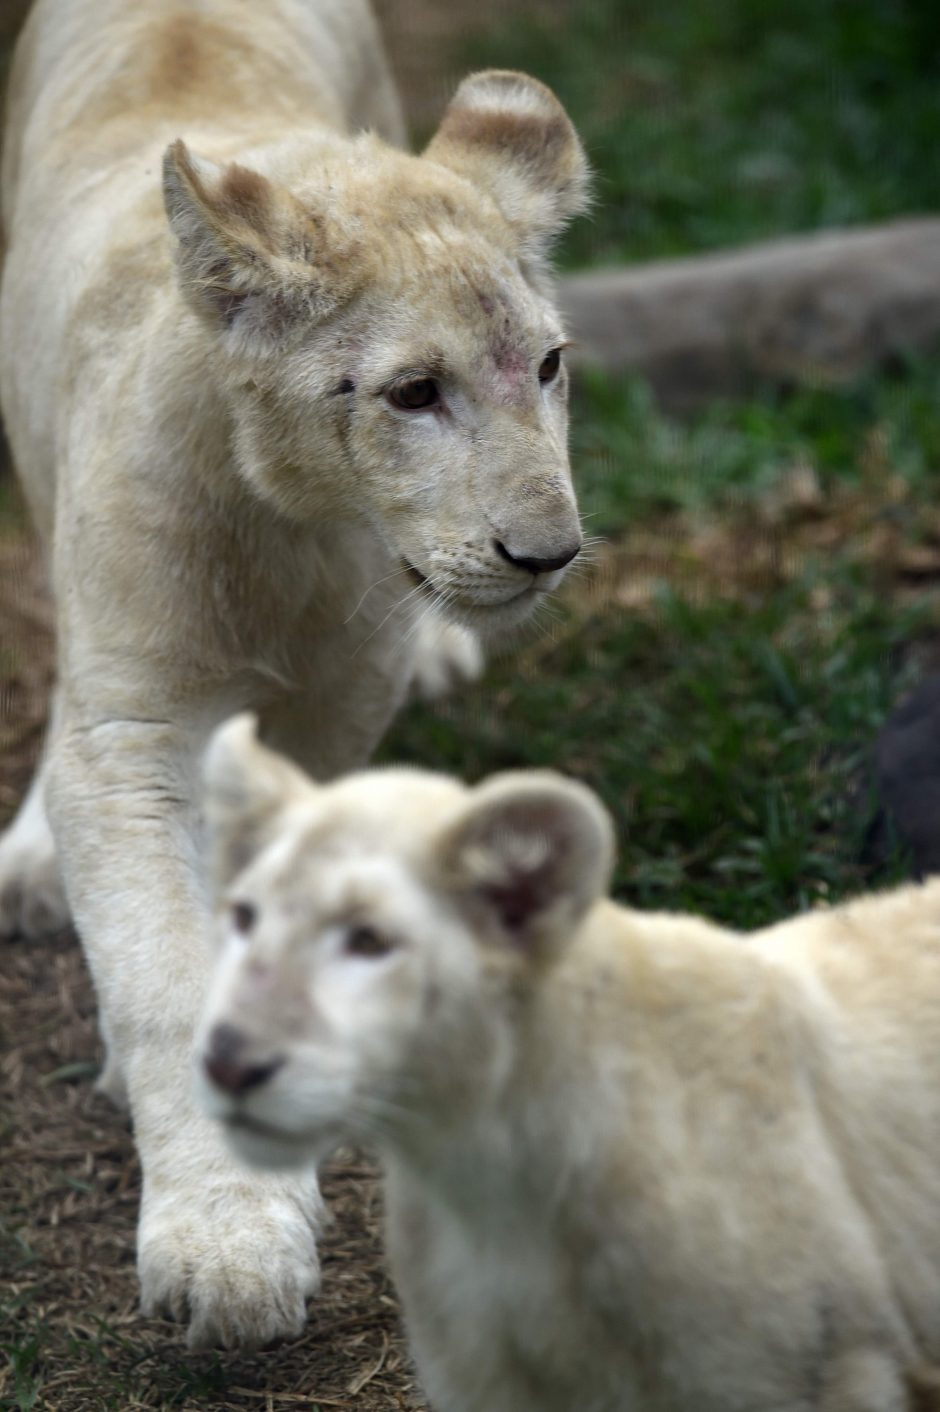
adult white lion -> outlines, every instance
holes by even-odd
[[[584,202],[585,159],[569,121],[550,91],[522,75],[487,71],[464,82],[421,158],[395,151],[400,117],[373,21],[362,0],[212,0],[168,6],[159,0],[37,0],[14,59],[3,173],[2,401],[13,454],[52,564],[61,670],[46,757],[22,811],[0,845],[0,929],[33,934],[74,918],[92,966],[109,1053],[104,1086],[129,1098],[145,1176],[138,1250],[144,1308],[190,1319],[190,1343],[253,1344],[299,1331],[317,1275],[313,1181],[256,1178],[234,1165],[191,1099],[191,1042],[208,966],[207,902],[201,877],[194,762],[212,725],[242,706],[258,711],[265,736],[321,777],[363,762],[380,736],[408,685],[419,613],[440,610],[482,631],[521,621],[580,548],[568,463],[563,335],[543,274],[548,240]]]

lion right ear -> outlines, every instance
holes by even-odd
[[[178,267],[182,292],[194,309],[215,328],[251,339],[262,346],[280,341],[297,321],[323,319],[356,291],[357,285],[355,252],[322,212],[307,209],[286,188],[254,170],[236,163],[221,166],[192,154],[181,139],[168,147],[163,162],[163,193],[169,224],[178,242]]]
[[[274,837],[288,808],[314,796],[317,787],[301,770],[257,741],[255,717],[247,712],[224,723],[212,735],[203,760],[203,807],[207,838],[208,863],[214,893],[217,897]]]
[[[474,789],[442,841],[440,857],[444,884],[467,914],[474,931],[484,939],[509,948],[520,957],[535,961],[551,958],[570,937],[590,907],[602,896],[610,880],[614,854],[613,829],[608,815],[596,796],[586,787],[546,770],[499,774]]]
[[[486,69],[467,78],[460,85],[424,155],[470,180],[491,196],[517,237],[523,257],[538,265],[547,253],[551,241],[568,220],[588,207],[589,170],[581,143],[561,103],[545,85],[523,73]]]

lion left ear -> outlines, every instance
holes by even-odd
[[[221,335],[237,335],[246,346],[261,350],[278,345],[294,324],[324,319],[355,292],[360,279],[355,246],[334,227],[325,204],[322,210],[307,209],[285,187],[250,168],[232,162],[223,166],[192,154],[181,139],[167,148],[163,165],[163,192],[168,221],[177,242],[177,266],[181,290],[192,307]]]
[[[488,69],[466,78],[458,89],[424,155],[467,178],[491,196],[518,237],[523,256],[538,263],[545,255],[552,239],[570,218],[584,210],[588,203],[589,170],[583,149],[573,126],[560,102],[545,85],[522,73]]]
[[[604,894],[609,881],[614,855],[613,829],[607,812],[589,789],[550,772],[518,772],[494,777],[472,791],[471,800],[448,830],[442,851],[446,887],[470,914],[471,925],[529,955],[551,953],[567,940],[590,907]]]
[[[316,786],[301,770],[260,743],[256,736],[256,718],[247,712],[220,725],[211,738],[203,759],[203,801],[211,881],[216,895],[224,891],[232,881],[273,838],[287,808],[315,794]]]

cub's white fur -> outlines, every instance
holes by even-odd
[[[612,855],[611,825],[591,793],[552,774],[506,774],[470,790],[447,778],[404,770],[368,772],[318,787],[255,742],[249,719],[222,728],[207,757],[208,812],[219,901],[220,953],[204,1024],[204,1097],[236,1152],[255,1164],[280,1169],[311,1163],[341,1136],[375,1145],[387,1172],[388,1247],[415,1355],[432,1404],[442,1412],[908,1412],[911,1387],[938,1387],[916,1370],[940,1358],[940,881],[858,901],[743,937],[693,917],[636,913],[603,898]]]
[[[14,457],[49,557],[57,602],[60,678],[46,761],[25,808],[0,846],[0,931],[35,933],[76,920],[94,975],[110,1050],[104,1087],[129,1099],[144,1172],[139,1252],[144,1308],[190,1318],[190,1342],[254,1343],[299,1330],[315,1275],[313,1179],[245,1177],[191,1099],[191,1042],[207,976],[208,907],[200,872],[195,764],[211,726],[243,706],[258,710],[267,737],[325,777],[364,762],[408,687],[426,611],[484,632],[523,620],[580,543],[567,457],[565,373],[553,365],[563,335],[544,275],[551,235],[584,203],[585,159],[567,117],[547,89],[520,74],[482,73],[464,82],[422,158],[394,149],[402,124],[374,23],[363,0],[217,0],[168,6],[164,0],[36,0],[13,61],[3,165],[3,218],[7,248],[0,305],[0,393]],[[449,628],[449,656],[473,671],[474,649]],[[436,664],[419,674],[427,691],[442,685]]]

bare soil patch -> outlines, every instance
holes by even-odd
[[[381,1253],[381,1211],[375,1170],[352,1152],[333,1162],[324,1184],[334,1222],[321,1245],[325,1279],[302,1340],[245,1359],[223,1354],[186,1355],[179,1327],[139,1317],[133,1243],[139,1196],[139,1169],[127,1120],[92,1090],[100,1059],[92,986],[76,938],[64,936],[46,942],[5,944],[0,959],[0,1342],[10,1361],[0,1372],[0,1408],[92,1412],[108,1408],[256,1409],[353,1409],[364,1412],[421,1409]],[[0,539],[0,818],[10,816],[28,780],[41,740],[52,661],[52,641],[38,555],[26,536]]]
[[[40,945],[11,945],[4,958],[0,995],[0,1029],[4,1051],[0,1080],[5,1155],[0,1180],[0,1256],[5,1274],[0,1343],[19,1351],[0,1379],[0,1405],[82,1412],[112,1407],[230,1409],[286,1408],[419,1409],[379,1245],[380,1210],[374,1171],[350,1153],[332,1166],[325,1185],[335,1222],[323,1243],[324,1283],[302,1340],[245,1359],[223,1354],[186,1355],[178,1327],[138,1316],[133,1250],[139,1191],[139,1169],[126,1120],[90,1087],[99,1057],[92,989],[77,945],[71,936]]]

